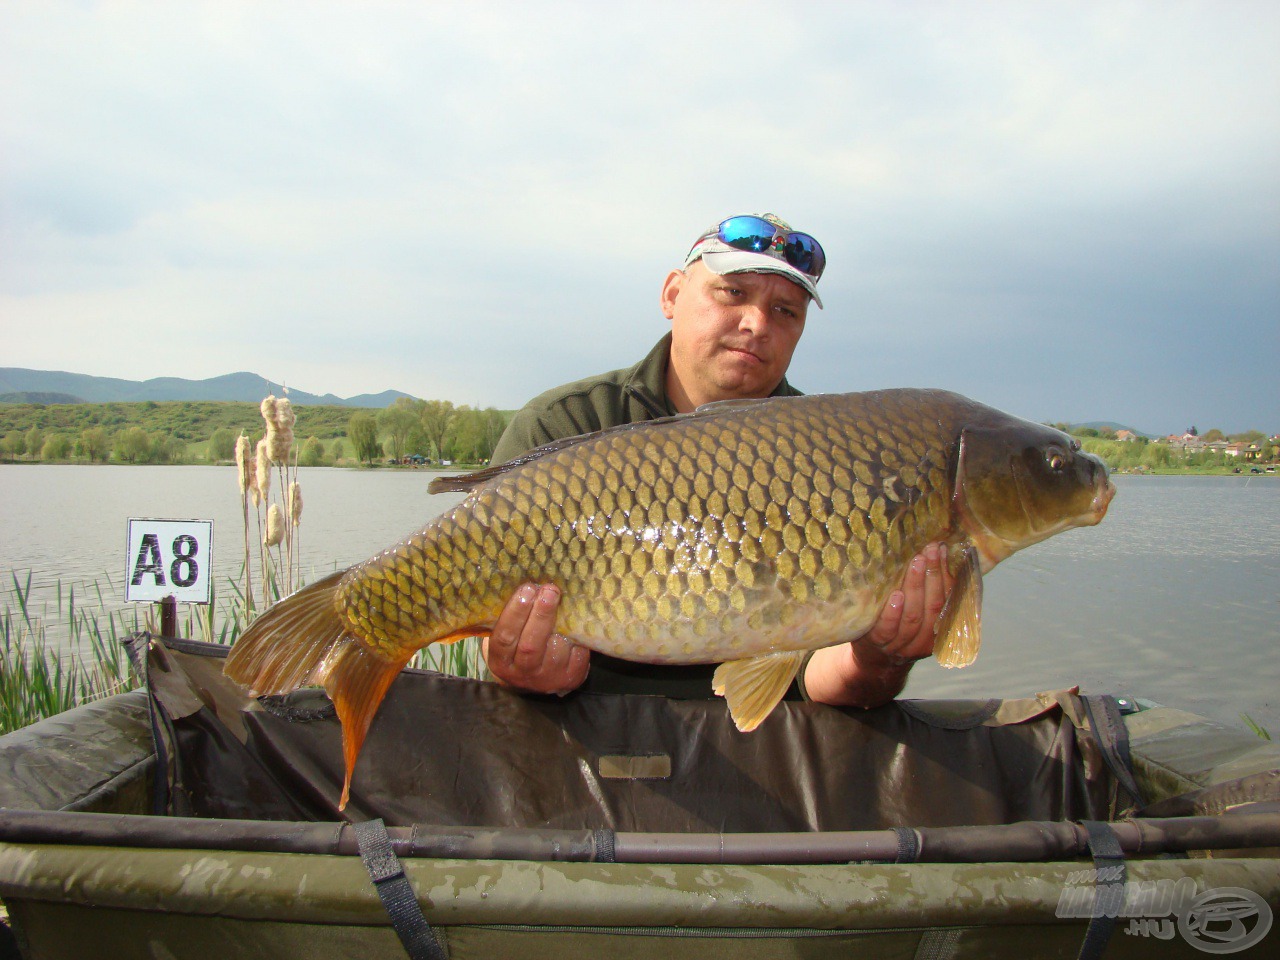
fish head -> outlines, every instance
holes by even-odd
[[[963,528],[978,550],[984,571],[1016,551],[1070,528],[1100,523],[1116,491],[1100,458],[1083,451],[1078,438],[1044,425],[1001,415],[1000,421],[963,428],[956,456],[953,504]]]

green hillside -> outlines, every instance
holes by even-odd
[[[48,433],[78,434],[90,428],[101,427],[111,432],[127,427],[139,427],[149,433],[162,433],[187,443],[207,441],[219,427],[229,429],[238,435],[242,430],[253,438],[262,433],[263,425],[258,404],[243,402],[181,401],[164,402],[145,401],[136,403],[24,404],[0,404],[0,436],[15,432],[28,433],[33,427]],[[294,433],[303,438],[314,436],[323,439],[345,436],[348,420],[359,408],[340,406],[294,406],[298,418]]]

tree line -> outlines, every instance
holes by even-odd
[[[235,442],[242,431],[256,441],[261,422],[257,404],[207,401],[142,402],[130,403],[66,404],[0,404],[0,459],[11,461],[151,463],[229,462],[234,458]],[[304,466],[332,465],[350,457],[370,463],[418,454],[431,459],[473,463],[488,461],[509,416],[493,408],[478,410],[444,401],[425,401],[400,398],[393,406],[382,411],[335,406],[298,406],[297,410],[298,462]]]
[[[420,400],[402,397],[376,415],[364,410],[351,416],[347,430],[356,458],[370,464],[384,457],[398,462],[415,455],[436,461],[483,463],[489,460],[508,421],[507,415],[495,408],[477,409],[438,400]]]
[[[88,462],[155,463],[179,463],[187,461],[187,444],[171,435],[150,433],[137,426],[111,431],[97,425],[74,434],[64,431],[47,432],[38,426],[25,431],[10,431],[0,438],[0,457],[9,460],[25,459],[58,462],[81,460]]]
[[[0,459],[12,461],[153,463],[230,462],[237,438],[246,428],[259,430],[259,405],[240,402],[191,401],[80,404],[0,403]],[[510,415],[494,408],[478,409],[445,401],[401,398],[383,410],[330,406],[298,406],[297,410],[298,462],[304,466],[335,464],[349,457],[369,464],[419,455],[438,462],[481,463],[488,461]],[[1186,453],[1143,437],[1121,442],[1111,430],[1055,424],[1081,438],[1087,449],[1102,456],[1113,469],[1185,467],[1195,469],[1231,468],[1246,461],[1207,449]],[[1202,434],[1193,426],[1187,431],[1205,441],[1226,440],[1260,444],[1263,462],[1280,462],[1280,449],[1257,430],[1228,436],[1214,428]]]

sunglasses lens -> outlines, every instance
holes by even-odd
[[[784,251],[784,256],[788,263],[815,279],[821,276],[825,267],[825,255],[823,249],[814,238],[805,234],[793,233],[787,236]]]
[[[776,229],[773,224],[759,217],[747,216],[736,216],[723,221],[719,228],[719,238],[725,243],[738,249],[756,252],[763,252],[771,248]]]

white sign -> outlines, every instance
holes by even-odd
[[[153,602],[172,596],[178,601],[205,604],[210,603],[212,578],[212,521],[183,520],[129,519],[128,526],[126,568],[126,601]]]

